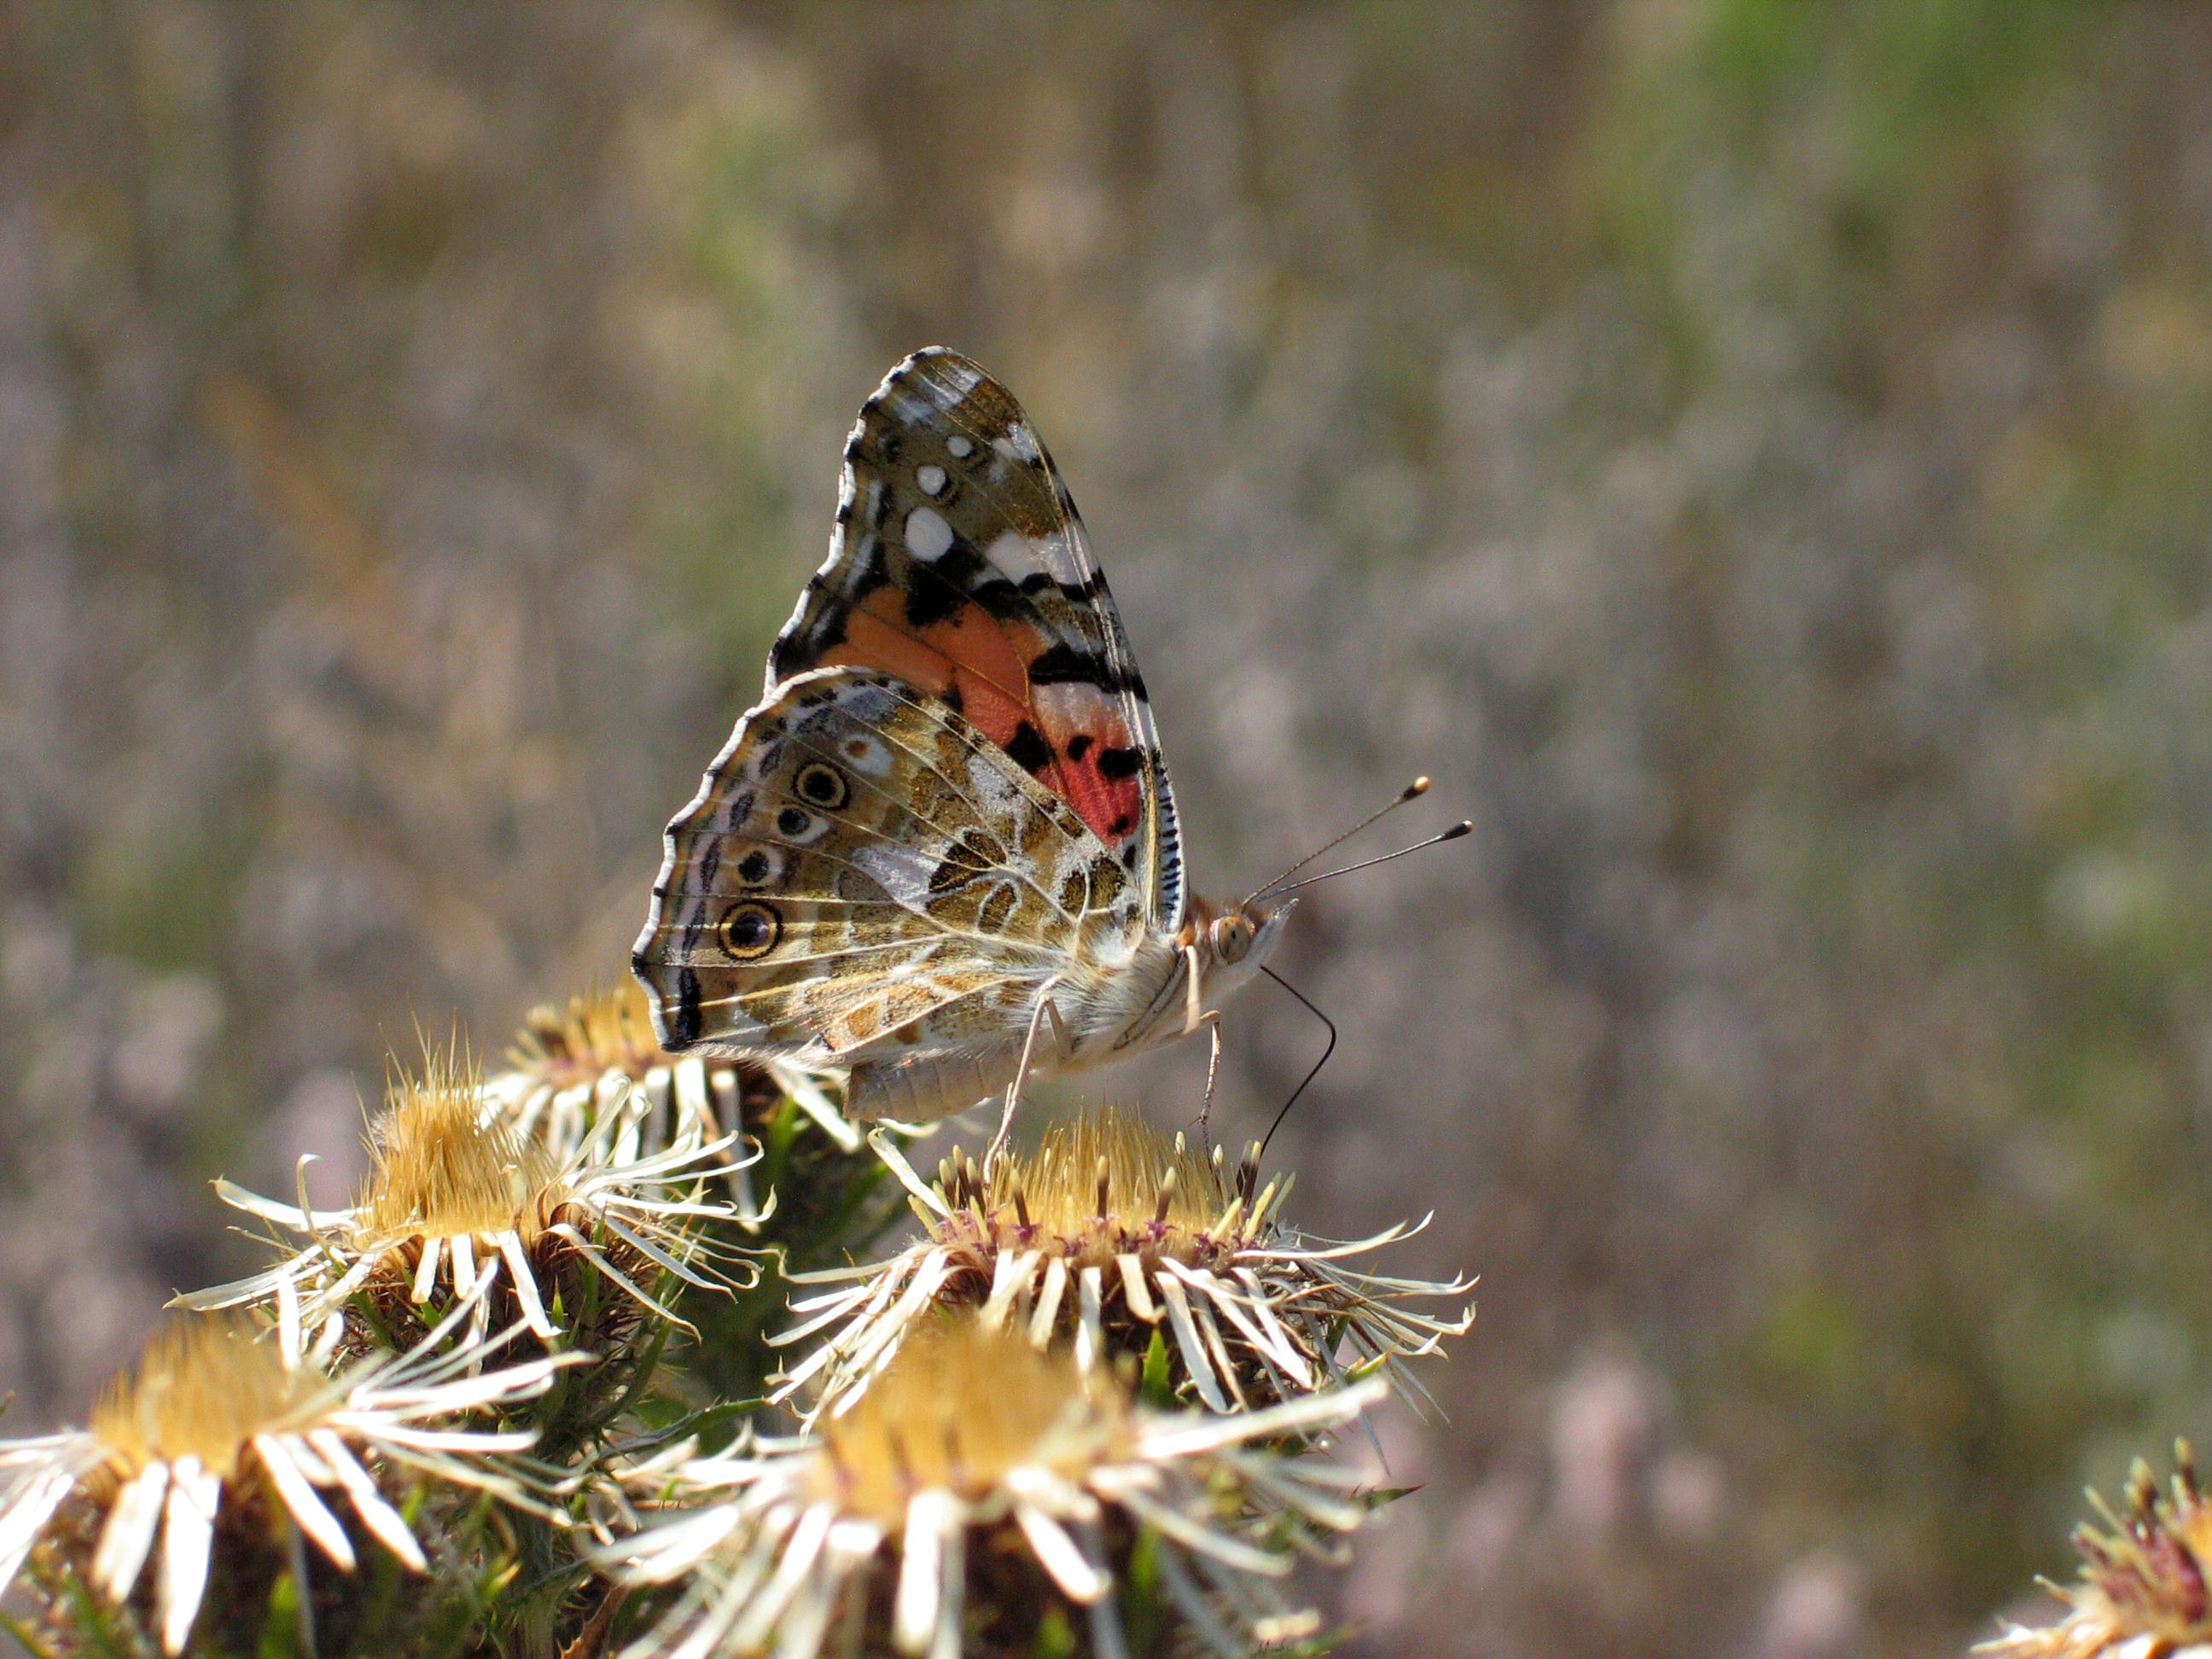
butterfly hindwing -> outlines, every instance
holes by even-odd
[[[832,549],[770,653],[769,687],[814,668],[840,664],[879,670],[947,702],[1018,767],[1069,805],[1142,888],[1150,920],[1171,933],[1183,916],[1183,880],[1174,803],[1146,690],[1075,508],[1033,426],[1008,392],[969,360],[934,347],[900,363],[866,403],[848,443]]]
[[[1076,811],[1019,768],[955,708],[881,672],[836,667],[797,676],[745,716],[689,807],[671,825],[653,910],[634,958],[668,1047],[785,1055],[803,1062],[862,1066],[890,1057],[969,1071],[986,1049],[995,1061],[1025,1020],[1037,988],[1075,953],[1097,953],[1142,931],[1138,888]]]

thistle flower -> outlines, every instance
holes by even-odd
[[[1275,1589],[1292,1557],[1268,1539],[1305,1544],[1357,1527],[1367,1512],[1347,1472],[1251,1446],[1352,1418],[1384,1391],[1376,1381],[1249,1414],[1153,1413],[1135,1405],[1115,1378],[970,1320],[937,1322],[909,1339],[864,1397],[807,1437],[742,1441],[729,1453],[647,1467],[632,1477],[678,1514],[603,1552],[619,1576],[637,1585],[683,1584],[659,1623],[629,1650],[629,1659],[775,1654],[792,1659],[884,1638],[901,1654],[1032,1653],[1051,1621],[1085,1621],[1092,1651],[1108,1656],[1128,1652],[1115,1583],[1141,1530],[1155,1541],[1147,1559],[1182,1634],[1230,1656],[1316,1629],[1315,1615],[1287,1609]]]
[[[692,1136],[710,1141],[757,1129],[786,1102],[815,1124],[840,1152],[856,1152],[860,1137],[813,1078],[793,1067],[712,1056],[673,1056],[659,1047],[641,988],[626,981],[620,988],[572,997],[564,1006],[544,1006],[532,1011],[507,1052],[506,1067],[486,1079],[483,1092],[487,1110],[520,1136],[564,1159],[576,1153],[615,1115],[623,1117],[615,1153],[620,1162],[671,1149]],[[768,1218],[751,1183],[752,1160],[724,1154],[723,1170],[738,1218],[751,1231]]]
[[[303,1158],[301,1203],[285,1206],[222,1181],[216,1184],[225,1202],[308,1241],[276,1267],[242,1280],[177,1298],[177,1304],[203,1311],[263,1300],[287,1291],[303,1298],[305,1322],[313,1328],[358,1295],[385,1335],[426,1324],[425,1304],[471,1302],[477,1311],[469,1334],[477,1339],[509,1309],[543,1341],[562,1334],[550,1310],[594,1320],[591,1329],[572,1333],[570,1344],[608,1351],[626,1342],[642,1309],[677,1318],[647,1286],[664,1274],[703,1287],[750,1287],[757,1275],[740,1269],[732,1250],[700,1237],[700,1220],[734,1218],[729,1206],[699,1201],[696,1189],[735,1137],[705,1139],[694,1126],[661,1151],[624,1157],[623,1134],[635,1117],[627,1106],[606,1113],[581,1143],[563,1157],[481,1111],[482,1085],[463,1060],[433,1054],[420,1078],[398,1078],[370,1131],[371,1175],[353,1206],[317,1211],[305,1202]],[[358,1332],[353,1346],[368,1346],[375,1334]],[[620,1294],[601,1296],[598,1280]]]
[[[1975,1651],[2019,1659],[2212,1659],[2212,1590],[2208,1590],[2208,1574],[2212,1572],[2212,1504],[2201,1486],[2188,1443],[2176,1444],[2177,1471],[2164,1492],[2141,1460],[2132,1468],[2118,1514],[2093,1492],[2090,1498],[2108,1532],[2085,1525],[2076,1529],[2072,1541],[2084,1562],[2075,1586],[2046,1586],[2069,1609],[2057,1624],[2044,1629],[2014,1627]]]
[[[39,1546],[47,1574],[85,1584],[125,1618],[146,1620],[168,1655],[182,1651],[212,1584],[271,1579],[287,1562],[286,1519],[335,1567],[350,1574],[358,1564],[357,1534],[366,1532],[412,1571],[428,1571],[428,1559],[395,1500],[395,1488],[426,1478],[524,1499],[519,1482],[484,1457],[528,1449],[532,1433],[440,1428],[435,1422],[483,1406],[508,1407],[544,1394],[562,1359],[547,1357],[463,1376],[464,1360],[424,1350],[367,1361],[333,1378],[322,1367],[328,1354],[302,1351],[296,1306],[274,1332],[258,1329],[241,1315],[189,1316],[156,1331],[135,1368],[118,1375],[100,1395],[87,1429],[0,1443],[0,1590],[4,1590]]]
[[[932,1308],[975,1305],[985,1325],[1018,1327],[1035,1346],[1071,1335],[1076,1362],[1088,1370],[1119,1355],[1142,1355],[1163,1331],[1176,1386],[1218,1413],[1307,1395],[1352,1374],[1379,1369],[1418,1404],[1428,1397],[1401,1364],[1470,1328],[1472,1306],[1456,1318],[1424,1316],[1401,1305],[1413,1298],[1464,1296],[1473,1281],[1425,1281],[1365,1273],[1345,1264],[1420,1230],[1401,1224],[1354,1243],[1306,1239],[1279,1219],[1288,1182],[1258,1186],[1257,1146],[1233,1168],[1194,1155],[1179,1135],[1169,1141],[1127,1113],[1105,1109],[1053,1127],[1035,1152],[984,1169],[955,1154],[926,1185],[887,1142],[877,1147],[908,1188],[925,1237],[889,1260],[789,1277],[839,1287],[793,1303],[803,1322],[771,1340],[785,1346],[830,1332],[771,1396],[783,1401],[818,1376],[823,1384],[817,1408],[839,1409],[890,1357],[912,1324]]]

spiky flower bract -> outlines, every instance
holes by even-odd
[[[818,1348],[793,1366],[777,1399],[818,1378],[833,1411],[890,1358],[910,1326],[933,1308],[975,1306],[985,1325],[1018,1328],[1035,1346],[1066,1338],[1085,1368],[1144,1353],[1161,1336],[1177,1389],[1216,1412],[1260,1407],[1305,1395],[1370,1368],[1383,1369],[1401,1389],[1425,1399],[1402,1364],[1468,1328],[1473,1312],[1431,1316],[1402,1305],[1412,1299],[1464,1296],[1472,1283],[1382,1277],[1346,1265],[1418,1230],[1403,1226],[1351,1243],[1306,1238],[1279,1218],[1289,1182],[1259,1183],[1256,1148],[1237,1164],[1202,1158],[1126,1113],[1104,1109],[1051,1127],[1034,1153],[1006,1158],[988,1170],[957,1155],[943,1161],[936,1182],[924,1184],[892,1146],[878,1148],[907,1184],[925,1237],[894,1257],[863,1266],[792,1276],[837,1287],[793,1304],[803,1322],[773,1340],[793,1345],[827,1332]]]
[[[276,1267],[246,1279],[178,1299],[201,1310],[296,1295],[310,1328],[335,1316],[345,1321],[344,1352],[408,1346],[456,1304],[472,1306],[466,1339],[519,1319],[541,1343],[591,1353],[605,1364],[632,1352],[646,1315],[676,1319],[661,1288],[669,1280],[719,1291],[757,1276],[728,1246],[704,1237],[701,1224],[734,1217],[729,1206],[704,1200],[702,1188],[734,1143],[731,1135],[708,1139],[696,1124],[656,1152],[625,1144],[624,1131],[643,1106],[620,1103],[579,1146],[562,1157],[483,1110],[481,1081],[457,1052],[429,1056],[419,1075],[396,1076],[368,1132],[372,1171],[353,1206],[325,1211],[281,1204],[219,1182],[225,1200],[305,1241]]]
[[[485,1077],[482,1094],[490,1114],[520,1136],[566,1158],[585,1146],[613,1114],[622,1114],[629,1156],[665,1150],[690,1135],[710,1141],[731,1136],[738,1147],[793,1092],[785,1069],[718,1056],[671,1055],[657,1043],[641,989],[628,981],[618,989],[583,994],[533,1009],[507,1049],[504,1066]],[[731,1205],[749,1229],[762,1220],[763,1202],[753,1177],[754,1162],[732,1152],[723,1162]],[[858,1141],[817,1085],[805,1089],[806,1107],[822,1111],[853,1145]]]
[[[2057,1624],[2039,1630],[2015,1626],[1975,1650],[2008,1659],[2182,1659],[2212,1650],[2212,1504],[2198,1478],[2191,1446],[2183,1441],[2176,1445],[2177,1471],[2163,1490],[2146,1463],[2135,1463],[2118,1512],[2092,1492],[2102,1526],[2078,1527],[2072,1540],[2083,1562],[2075,1585],[2049,1588],[2068,1609]]]
[[[526,1139],[567,1155],[619,1119],[614,1152],[630,1158],[664,1151],[691,1135],[711,1141],[738,1133],[740,1146],[722,1152],[720,1176],[733,1218],[702,1218],[696,1225],[702,1240],[761,1250],[769,1266],[763,1284],[712,1289],[678,1284],[673,1306],[695,1334],[687,1356],[706,1382],[725,1396],[757,1394],[774,1359],[760,1345],[761,1332],[781,1315],[787,1292],[777,1269],[806,1270],[842,1259],[880,1234],[898,1213],[896,1192],[823,1081],[796,1067],[693,1054],[674,1056],[658,1046],[642,991],[628,980],[622,987],[536,1009],[509,1048],[505,1068],[486,1078],[482,1093],[491,1114]]]
[[[549,1356],[498,1368],[486,1363],[506,1341],[494,1338],[465,1362],[431,1348],[327,1370],[328,1352],[302,1351],[295,1321],[269,1329],[234,1313],[183,1316],[155,1333],[137,1364],[103,1389],[86,1429],[0,1444],[0,1590],[30,1561],[60,1648],[123,1652],[155,1645],[175,1656],[198,1631],[206,1651],[251,1650],[262,1627],[288,1601],[307,1607],[330,1651],[343,1647],[352,1625],[391,1600],[372,1583],[347,1582],[382,1559],[432,1581],[405,1620],[386,1620],[380,1641],[466,1589],[465,1572],[431,1570],[437,1534],[410,1525],[407,1510],[471,1504],[484,1492],[523,1503],[526,1489],[501,1460],[534,1443],[530,1431],[459,1427],[450,1420],[486,1407],[514,1407],[545,1393],[562,1360]],[[62,1617],[88,1590],[102,1611],[95,1632]],[[298,1540],[313,1545],[313,1574]]]
[[[607,1547],[609,1565],[635,1585],[676,1587],[630,1659],[775,1653],[788,1659],[888,1644],[900,1654],[1025,1656],[1079,1629],[1100,1656],[1130,1652],[1121,1601],[1142,1539],[1143,1570],[1176,1638],[1225,1655],[1315,1628],[1316,1620],[1280,1599],[1297,1543],[1356,1527],[1367,1512],[1344,1472],[1254,1444],[1300,1438],[1354,1415],[1383,1391],[1375,1382],[1249,1413],[1155,1413],[1133,1402],[1122,1376],[1079,1367],[1064,1348],[1038,1350],[1016,1334],[954,1316],[912,1334],[866,1394],[809,1437],[744,1440],[726,1454],[647,1466],[632,1480],[665,1513],[640,1534]]]

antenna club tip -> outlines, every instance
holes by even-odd
[[[1425,793],[1431,788],[1431,780],[1427,775],[1421,775],[1413,779],[1399,797],[1401,801],[1410,800]]]
[[[1473,820],[1462,820],[1441,834],[1437,838],[1440,842],[1459,839],[1471,833],[1474,827]]]

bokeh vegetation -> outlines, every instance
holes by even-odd
[[[838,438],[884,366],[930,339],[972,352],[1024,397],[1086,507],[1155,690],[1207,885],[1251,879],[1421,769],[1478,821],[1473,845],[1310,897],[1284,965],[1345,1027],[1340,1054],[1288,1128],[1307,1214],[1347,1236],[1448,1195],[1419,1266],[1484,1265],[1482,1326],[1444,1380],[1449,1419],[1387,1432],[1395,1474],[1431,1492],[1365,1550],[1342,1606],[1381,1652],[1952,1653],[2049,1570],[2080,1486],[2212,1416],[2212,1282],[2202,1271],[2212,1105],[2212,507],[2200,475],[2212,435],[2212,11],[2116,0],[1499,0],[1499,4],[420,8],[17,3],[0,16],[0,1376],[21,1381],[11,1433],[76,1411],[173,1286],[212,1279],[210,1174],[282,1188],[290,1152],[355,1144],[354,1086],[420,1009],[496,1030],[544,995],[618,974],[666,818],[753,690],[766,642],[825,539]],[[1311,1030],[1257,997],[1231,1021],[1231,1133],[1257,1127],[1297,1078]]]

